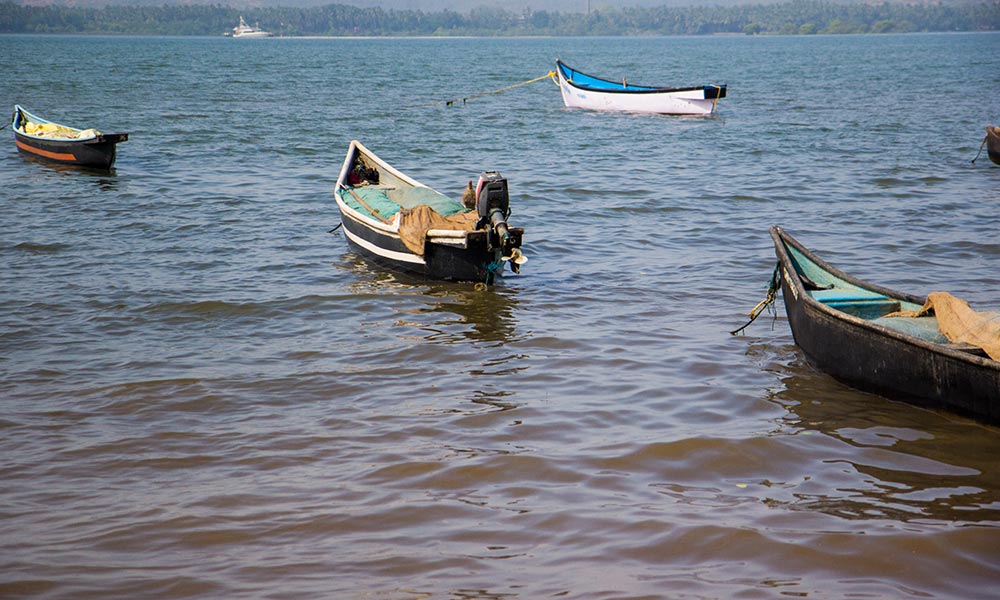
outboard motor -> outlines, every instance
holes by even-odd
[[[507,181],[496,171],[487,171],[480,175],[476,188],[476,209],[479,216],[479,227],[489,224],[491,230],[495,235],[500,247],[502,260],[511,262],[511,268],[515,273],[519,271],[519,266],[528,260],[520,251],[521,238],[522,230],[508,227],[506,220],[510,215],[509,196]]]

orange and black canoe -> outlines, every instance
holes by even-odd
[[[49,162],[107,170],[111,169],[115,161],[117,144],[128,140],[128,133],[102,133],[94,129],[79,129],[52,122],[34,115],[15,104],[11,125],[18,150],[23,154]]]

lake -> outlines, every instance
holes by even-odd
[[[997,428],[853,390],[812,367],[793,343],[781,300],[740,335],[729,335],[765,295],[776,259],[767,228],[779,224],[835,266],[863,279],[914,293],[948,290],[981,310],[1000,310],[1000,167],[977,155],[986,125],[1000,122],[1000,33],[855,36],[429,39],[274,39],[0,36],[1,97],[56,122],[131,133],[111,174],[58,168],[24,159],[9,139],[0,155],[0,404],[0,596],[18,598],[618,599],[623,598],[984,598],[1000,589],[1000,441]],[[382,271],[350,251],[341,232],[332,187],[352,138],[417,180],[455,196],[483,170],[498,169],[510,182],[513,226],[524,227],[527,264],[492,287],[426,281]],[[588,73],[653,85],[729,84],[712,119],[608,114],[565,109],[551,80],[488,93],[547,74],[557,57]]]

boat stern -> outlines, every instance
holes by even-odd
[[[502,262],[510,262],[511,270],[516,273],[527,259],[521,252],[520,248],[523,238],[523,229],[508,226],[507,220],[511,214],[507,181],[498,171],[487,171],[480,175],[476,188],[476,209],[480,219],[478,229],[484,226],[488,227],[490,245],[499,252],[499,257]]]

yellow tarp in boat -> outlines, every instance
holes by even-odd
[[[929,294],[923,307],[915,311],[902,311],[886,316],[903,317],[920,317],[932,314],[936,317],[939,330],[950,342],[967,344],[982,348],[993,360],[1000,360],[1000,313],[986,312],[978,312],[971,309],[968,303],[946,292],[934,292]]]
[[[95,137],[101,133],[94,129],[78,130],[52,123],[37,123],[32,121],[28,121],[24,123],[22,130],[26,134],[49,138],[80,139]]]
[[[400,219],[399,232],[400,238],[409,250],[423,257],[427,231],[432,229],[443,230],[474,231],[479,215],[474,211],[455,214],[448,216],[443,216],[427,205],[419,205],[412,208],[401,208],[400,213]]]

